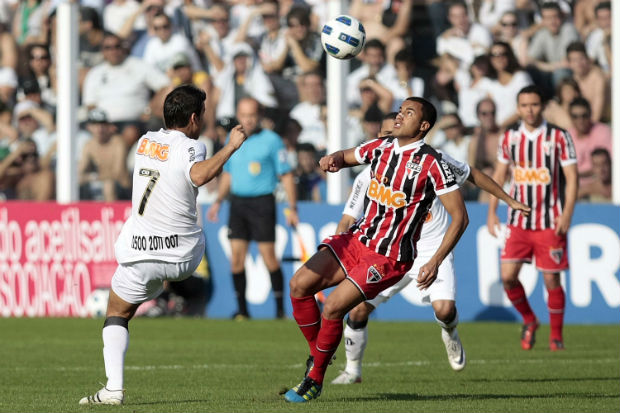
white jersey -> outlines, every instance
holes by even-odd
[[[191,260],[196,254],[203,255],[205,242],[202,228],[197,223],[196,197],[199,190],[190,179],[190,169],[194,163],[204,160],[206,149],[203,143],[189,138],[180,131],[160,129],[156,132],[148,132],[140,138],[137,145],[133,178],[132,210],[130,218],[126,221],[115,245],[116,260],[121,264],[147,260],[157,260],[169,262],[183,262]]]
[[[432,204],[423,226],[417,246],[418,254],[421,255],[431,251],[434,252],[440,244],[449,225],[449,215],[441,202],[436,198]],[[358,219],[363,215],[366,194],[370,183],[370,165],[356,176],[351,193],[345,205],[343,213]],[[468,164],[456,160],[440,150],[437,150],[454,174],[458,185],[460,186],[468,179],[470,172],[470,168]]]

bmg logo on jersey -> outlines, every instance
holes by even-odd
[[[386,206],[393,208],[400,208],[406,206],[406,194],[401,191],[395,191],[374,179],[373,178],[370,182],[367,193],[368,197],[374,200],[380,204]]]
[[[550,173],[548,169],[544,167],[538,168],[530,168],[516,167],[514,171],[514,179],[515,183],[520,184],[542,184],[546,185],[550,183]]]
[[[153,141],[149,141],[147,138],[143,138],[137,150],[137,154],[147,156],[153,159],[156,159],[161,161],[165,161],[168,159],[169,151],[169,144],[161,144],[157,142]]]

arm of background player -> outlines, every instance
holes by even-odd
[[[217,197],[215,201],[210,207],[207,212],[207,219],[212,222],[217,222],[219,210],[222,202],[228,195],[230,190],[231,182],[231,177],[229,172],[223,172],[220,176],[218,184],[218,192]]]
[[[297,211],[297,198],[296,187],[293,172],[289,172],[281,175],[280,179],[287,196],[289,208],[289,213],[286,214],[286,218],[288,225],[292,227],[296,227],[299,221]]]
[[[562,167],[566,179],[565,194],[565,203],[562,215],[556,218],[555,233],[559,235],[563,235],[567,233],[571,222],[578,191],[578,176],[576,162]]]
[[[499,226],[499,219],[496,212],[498,203],[498,199],[494,196],[491,196],[489,202],[489,207],[487,221],[487,228],[489,232],[493,237],[497,236],[496,230]],[[495,165],[495,171],[492,178],[500,187],[504,184],[506,174],[508,170],[508,165],[509,164],[497,161]]]
[[[356,222],[356,218],[346,214],[343,214],[341,219],[337,226],[336,232],[334,233],[338,234],[342,233],[347,232],[350,227]]]
[[[435,253],[426,264],[422,265],[417,280],[417,287],[422,290],[426,289],[433,283],[437,276],[437,272],[438,268],[448,254],[451,252],[465,230],[469,222],[467,211],[460,190],[457,189],[438,196],[444,207],[451,217],[451,222],[445,234],[439,247]]]
[[[522,211],[525,216],[529,215],[531,208],[513,199],[489,176],[480,170],[474,167],[470,167],[470,173],[468,180],[479,188],[500,199],[507,203],[511,208]]]
[[[326,172],[336,172],[345,167],[349,167],[354,166],[359,164],[355,156],[355,148],[351,148],[344,150],[338,151],[328,155],[324,156],[320,159],[319,164],[322,170]]]

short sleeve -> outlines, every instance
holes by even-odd
[[[459,188],[456,182],[455,174],[451,170],[446,162],[442,159],[436,159],[435,157],[431,164],[428,172],[432,181],[437,195],[442,195],[457,189]]]
[[[185,176],[188,181],[192,186],[197,187],[192,180],[190,175],[190,171],[193,165],[197,162],[205,160],[206,152],[206,148],[203,142],[195,141],[191,141],[181,153],[180,155],[181,157],[180,162],[185,165]]]
[[[360,173],[355,178],[349,198],[347,199],[343,213],[357,219],[363,215],[364,207],[365,193],[366,193],[370,183],[370,166],[368,166]]]
[[[442,155],[442,160],[444,160],[448,167],[452,172],[455,176],[455,180],[458,186],[462,186],[468,178],[471,172],[471,168],[467,163],[459,161],[453,158],[449,155],[444,152],[439,151]]]
[[[507,130],[504,134],[499,142],[498,147],[497,160],[503,164],[507,164],[511,161],[510,154],[510,150],[508,142],[509,142],[510,130]]]
[[[576,150],[571,136],[567,131],[559,132],[559,134],[557,141],[560,163],[563,167],[577,162]]]
[[[367,164],[371,162],[374,157],[374,149],[375,149],[385,142],[386,140],[376,139],[364,143],[357,147],[356,148],[354,153],[357,161],[361,164]]]
[[[273,138],[272,151],[273,160],[275,165],[276,172],[278,176],[291,172],[292,169],[288,161],[287,151],[285,146],[282,140],[279,136],[274,134]]]

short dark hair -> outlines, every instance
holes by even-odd
[[[395,54],[394,61],[397,62],[403,62],[407,64],[414,65],[417,63],[413,54],[409,49],[405,48],[404,48],[399,51]]]
[[[93,30],[101,30],[102,26],[101,17],[96,9],[92,8],[93,7],[81,6],[79,12],[80,10],[80,19],[85,22],[91,22]]]
[[[594,12],[595,10],[595,15],[597,14],[599,10],[603,10],[603,9],[607,10],[611,10],[611,1],[600,1],[595,7]]]
[[[534,85],[529,85],[524,87],[518,92],[517,97],[517,101],[518,103],[519,97],[523,94],[534,94],[538,95],[541,101],[542,104],[544,101],[543,95],[541,90],[538,86]]]
[[[586,48],[584,43],[580,41],[573,41],[567,46],[566,53],[567,55],[572,52],[579,52],[585,55],[587,55]]]
[[[385,55],[385,44],[380,40],[376,38],[373,38],[368,40],[364,46],[364,50],[366,50],[372,48],[377,48],[381,50],[384,55]]]
[[[164,103],[164,123],[167,128],[178,128],[187,126],[193,113],[200,117],[206,97],[206,93],[202,90],[190,84],[185,84],[177,87],[166,96]]]
[[[434,105],[429,101],[421,97],[409,97],[405,100],[408,101],[417,102],[421,104],[422,108],[422,120],[429,122],[430,126],[428,130],[426,131],[424,135],[430,131],[434,125],[436,121],[437,117],[437,111]]]
[[[601,147],[597,147],[592,151],[590,155],[591,157],[599,155],[602,155],[606,157],[607,161],[607,162],[611,164],[611,156],[608,150],[604,148]]]
[[[562,17],[563,13],[562,10],[559,4],[555,1],[546,1],[540,6],[541,14],[543,10],[556,10]]]
[[[573,108],[574,107],[581,107],[586,108],[587,112],[591,115],[591,106],[588,100],[583,97],[579,96],[572,100],[569,104],[569,110]]]
[[[286,17],[287,26],[292,18],[297,19],[301,25],[309,27],[311,23],[310,16],[310,10],[307,6],[296,4],[291,8]]]
[[[494,47],[498,46],[504,48],[506,55],[507,60],[507,64],[506,71],[512,74],[522,69],[515,55],[514,51],[512,47],[509,43],[502,41],[495,41],[488,50],[490,50]],[[493,68],[490,78],[497,79],[497,74]]]
[[[398,114],[398,112],[391,112],[384,115],[382,121],[389,120],[395,120],[395,119]]]

